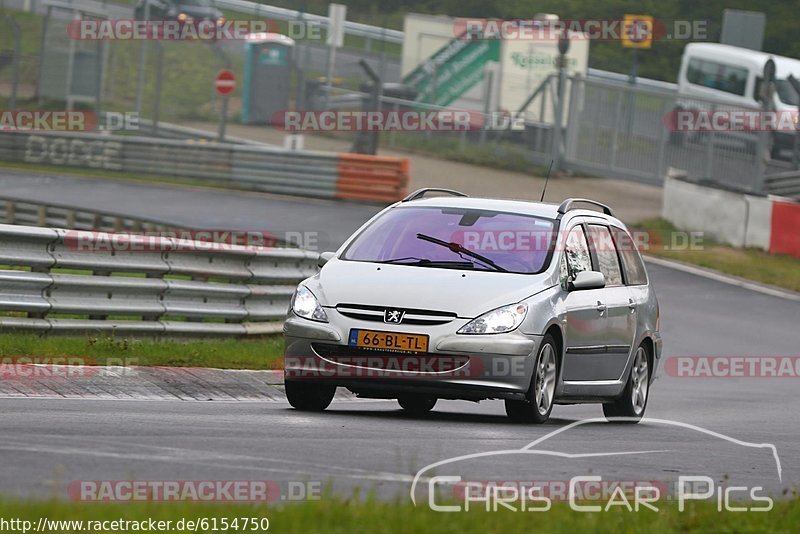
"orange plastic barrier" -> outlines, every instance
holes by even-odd
[[[336,193],[337,198],[389,202],[394,202],[400,200],[408,194],[409,168],[409,160],[401,158],[344,153],[339,155],[337,174]]]

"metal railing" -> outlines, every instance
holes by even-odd
[[[77,208],[65,204],[37,202],[4,197],[0,197],[0,223],[15,225],[20,225],[101,231],[145,231],[162,230],[168,227],[163,222],[137,217],[124,216],[117,213]]]
[[[299,282],[317,271],[317,254],[302,250],[255,247],[194,241],[162,237],[8,225],[0,224],[0,312],[0,330],[12,329],[45,332],[99,332],[150,335],[254,335],[280,332],[293,290]]]
[[[764,177],[764,188],[765,192],[772,194],[800,199],[800,169],[771,174]]]

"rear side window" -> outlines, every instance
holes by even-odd
[[[689,61],[686,75],[689,82],[693,84],[741,96],[745,94],[748,72],[745,68],[725,64],[707,60],[703,60],[696,58],[691,58]]]
[[[612,226],[612,231],[615,243],[622,260],[626,281],[628,285],[647,285],[647,280],[645,266],[632,238],[626,231]]]
[[[608,227],[597,225],[589,225],[589,231],[594,251],[596,255],[600,272],[605,276],[606,282],[606,287],[623,286],[622,273],[615,245]]]

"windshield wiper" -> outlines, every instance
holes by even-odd
[[[466,269],[474,269],[474,263],[467,261],[432,260],[424,258],[408,257],[403,258],[397,258],[386,260],[377,261],[374,263],[391,264],[398,264],[411,266],[434,267]]]
[[[501,267],[492,260],[480,254],[474,252],[455,242],[449,242],[421,233],[417,233],[416,238],[433,243],[447,248],[453,252],[461,255],[465,255],[473,258],[491,267],[495,270],[501,272],[508,272],[505,268]]]

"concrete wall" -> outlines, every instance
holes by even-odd
[[[719,241],[738,247],[746,246],[748,227],[747,223],[749,206],[745,196],[737,193],[702,186],[667,176],[665,180],[662,212],[662,216],[680,229],[704,231],[707,236]]]
[[[800,257],[800,203],[779,197],[750,195],[701,185],[671,176],[666,176],[664,184],[662,216],[679,228],[690,231],[703,231],[708,238],[738,247],[754,247],[774,253],[787,254]]]

